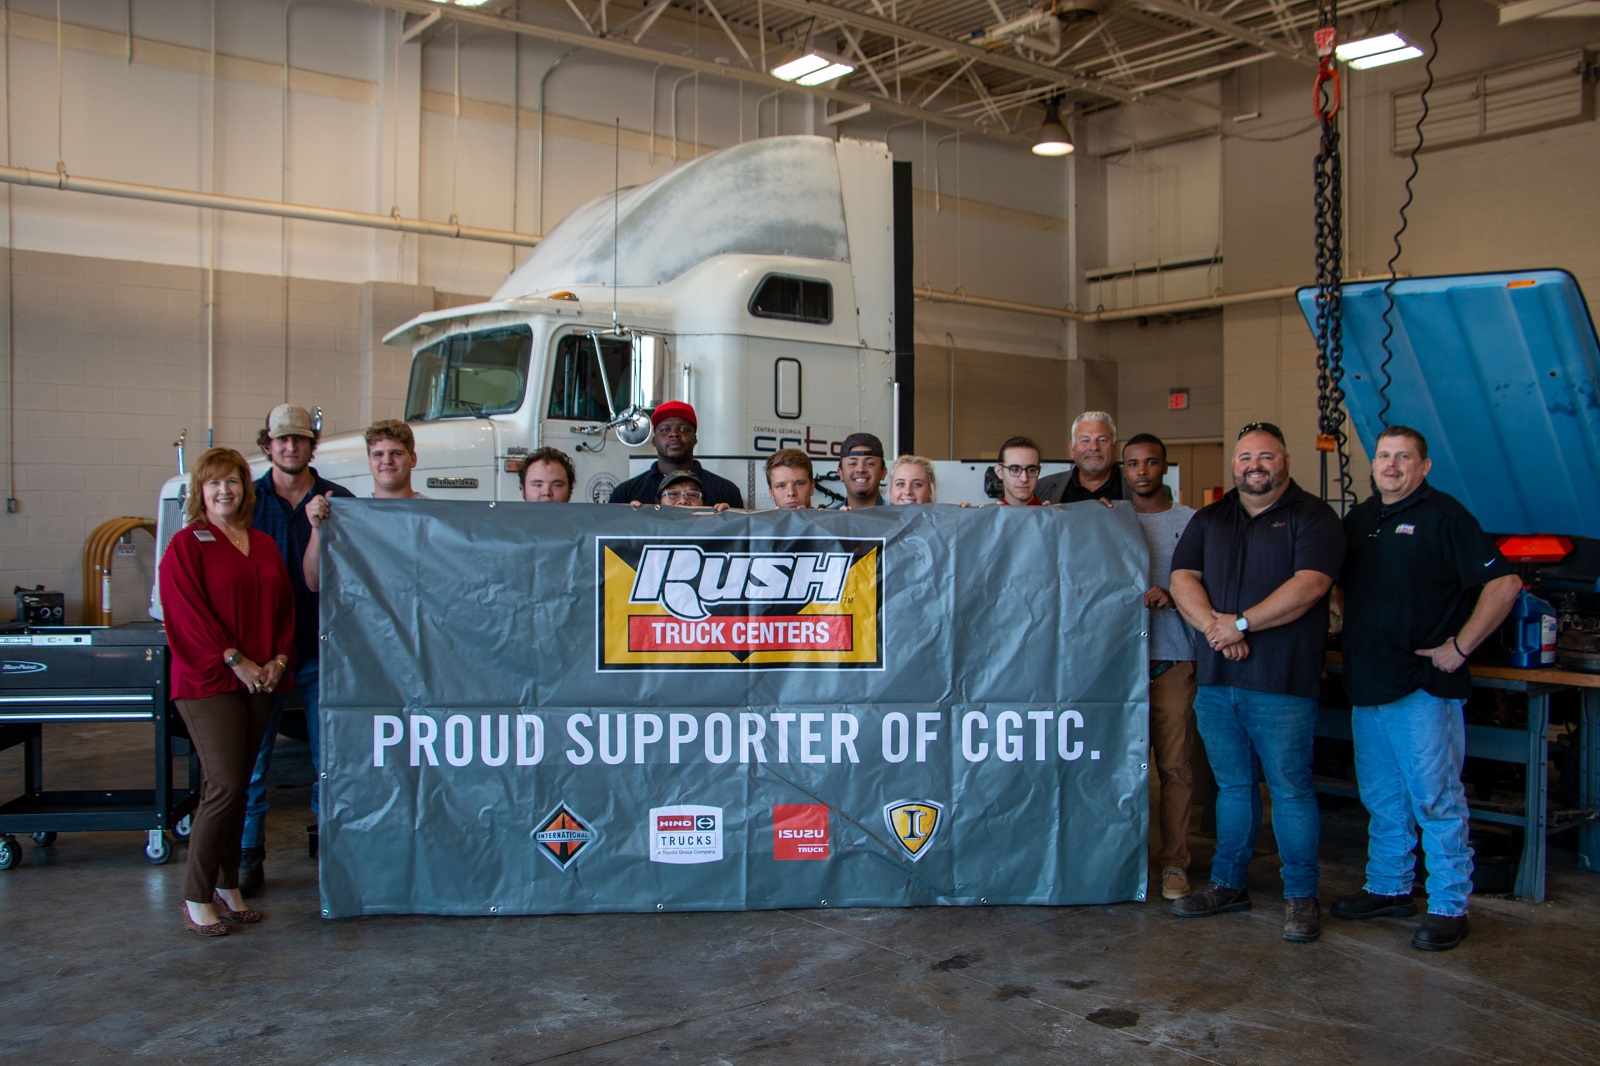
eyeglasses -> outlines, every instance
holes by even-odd
[[[1041,470],[1040,465],[1034,464],[1025,466],[1014,464],[1004,464],[999,467],[1011,477],[1021,477],[1025,475],[1029,477],[1037,477]]]
[[[661,500],[671,502],[698,503],[703,502],[703,495],[700,491],[692,490],[669,490],[661,494]]]
[[[1282,444],[1286,444],[1282,430],[1271,422],[1255,421],[1247,424],[1241,428],[1236,439],[1241,439],[1246,435],[1255,432],[1262,432],[1272,436]]]

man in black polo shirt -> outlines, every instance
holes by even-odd
[[[742,495],[734,483],[704,469],[693,456],[697,432],[697,417],[691,405],[680,401],[668,401],[658,406],[652,414],[653,440],[658,458],[647,471],[616,486],[610,497],[610,503],[656,503],[662,482],[667,475],[680,471],[692,471],[701,481],[706,505],[722,504],[741,510],[744,506]]]
[[[1461,503],[1427,484],[1427,442],[1417,430],[1398,425],[1385,428],[1375,444],[1372,466],[1377,491],[1344,518],[1349,547],[1342,583],[1345,597],[1344,678],[1351,702],[1357,776],[1362,800],[1369,812],[1369,856],[1362,891],[1334,901],[1332,914],[1347,919],[1413,915],[1414,846],[1420,825],[1427,868],[1428,913],[1411,941],[1419,950],[1449,950],[1466,937],[1471,875],[1467,801],[1460,777],[1465,753],[1463,706],[1471,688],[1465,659],[1505,619],[1520,590],[1521,580]]]
[[[1239,434],[1232,461],[1235,489],[1194,515],[1173,554],[1170,592],[1181,614],[1205,639],[1197,648],[1196,719],[1217,784],[1217,842],[1209,885],[1175,901],[1171,910],[1180,917],[1199,917],[1250,909],[1246,875],[1263,815],[1254,766],[1257,760],[1273,796],[1273,830],[1281,860],[1286,910],[1283,937],[1307,943],[1320,935],[1318,846],[1321,822],[1312,783],[1311,760],[1328,618],[1326,595],[1339,573],[1345,547],[1339,520],[1328,505],[1289,479],[1289,459],[1281,430],[1268,423],[1250,423]]]
[[[1038,495],[1045,503],[1072,503],[1098,499],[1112,501],[1127,499],[1117,443],[1117,433],[1112,415],[1103,411],[1087,411],[1074,418],[1068,451],[1074,467],[1071,471],[1040,479],[1037,490]]]

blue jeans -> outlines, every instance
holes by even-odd
[[[1417,833],[1420,826],[1428,873],[1429,914],[1465,916],[1471,891],[1472,851],[1468,844],[1468,807],[1461,776],[1465,753],[1463,701],[1442,699],[1420,689],[1386,705],[1354,707],[1351,720],[1360,797],[1370,814],[1366,891],[1381,895],[1409,895],[1413,884]]]
[[[1281,860],[1285,899],[1318,896],[1320,815],[1312,782],[1312,752],[1317,710],[1317,700],[1233,687],[1200,685],[1194,703],[1197,722],[1217,784],[1216,816],[1218,840],[1210,878],[1225,889],[1247,888],[1247,872],[1262,820],[1262,805],[1258,785],[1258,766],[1271,792],[1273,830]]]
[[[270,767],[283,712],[289,701],[298,696],[304,705],[310,751],[314,774],[310,802],[312,817],[316,818],[319,812],[320,756],[319,685],[320,660],[314,659],[296,666],[296,688],[274,699],[270,717],[247,789],[247,803],[241,845],[246,848],[264,846],[265,818],[270,806],[267,800],[265,779]]]

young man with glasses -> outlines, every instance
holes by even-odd
[[[1039,478],[1041,453],[1037,444],[1026,436],[1013,436],[1001,445],[994,471],[1002,486],[1000,503],[1005,506],[1041,506],[1045,502],[1035,493]]]
[[[1197,513],[1180,538],[1172,559],[1171,594],[1181,614],[1204,638],[1197,663],[1196,719],[1217,784],[1217,842],[1209,884],[1172,904],[1177,917],[1201,917],[1249,909],[1248,868],[1262,819],[1256,764],[1272,793],[1273,831],[1281,861],[1286,907],[1283,938],[1295,942],[1313,942],[1320,934],[1319,863],[1320,816],[1313,787],[1311,760],[1328,623],[1327,595],[1344,561],[1344,538],[1339,519],[1325,502],[1294,484],[1282,431],[1265,422],[1248,424],[1240,431],[1231,464],[1235,489]]]

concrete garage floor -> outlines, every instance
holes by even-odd
[[[48,849],[23,839],[24,861],[0,876],[0,1060],[21,1062],[336,1063],[1037,1063],[1593,1063],[1600,1060],[1600,876],[1578,871],[1571,851],[1553,851],[1547,904],[1477,898],[1471,936],[1460,950],[1431,956],[1408,947],[1411,921],[1327,922],[1320,943],[1294,946],[1279,939],[1282,904],[1273,858],[1252,867],[1254,912],[1185,922],[1159,902],[1072,908],[952,908],[489,918],[392,917],[331,921],[318,917],[317,876],[303,843],[309,769],[303,744],[281,747],[262,924],[211,943],[183,931],[178,913],[183,851],[163,868],[146,865],[135,833],[65,834]],[[76,726],[46,730],[46,787],[137,787],[148,760],[129,727]],[[1323,901],[1359,886],[1365,823],[1359,805],[1325,810]],[[20,787],[20,752],[0,752],[0,801]],[[1211,842],[1196,836],[1196,873],[1204,876]]]

